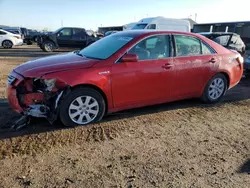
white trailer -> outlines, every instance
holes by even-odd
[[[160,17],[151,17],[142,19],[134,25],[135,26],[131,28],[132,30],[141,29],[148,29],[161,30],[174,31],[178,31],[191,32],[191,26],[189,21],[187,20],[179,19],[167,18],[159,16]]]

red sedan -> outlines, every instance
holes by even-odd
[[[199,34],[181,32],[138,30],[120,32],[106,37],[81,50],[58,55],[50,56],[25,63],[15,68],[10,74],[8,80],[8,101],[14,110],[26,116],[46,117],[51,123],[59,117],[65,126],[85,125],[101,120],[105,114],[131,108],[139,107],[190,98],[199,98],[208,103],[218,102],[223,97],[227,90],[235,86],[241,79],[243,72],[243,59],[237,52],[229,50]]]

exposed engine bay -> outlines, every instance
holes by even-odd
[[[23,117],[14,124],[13,128],[18,129],[26,125],[30,122],[30,117],[46,118],[52,125],[57,119],[59,110],[59,103],[62,97],[66,95],[70,91],[70,87],[65,83],[59,81],[55,79],[28,78],[25,78],[16,88],[17,97],[20,107],[25,110],[22,113]]]

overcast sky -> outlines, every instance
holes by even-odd
[[[123,25],[132,22],[138,21],[142,18],[156,16],[163,16],[169,18],[186,18],[192,15],[191,19],[195,19],[195,13],[197,13],[197,23],[212,22],[237,21],[250,21],[249,7],[247,5],[247,0],[164,0],[127,0],[123,1],[113,0],[0,0],[0,25],[21,26],[39,29],[47,28],[50,30],[55,30],[63,25],[64,26],[76,26],[94,30],[101,26]]]

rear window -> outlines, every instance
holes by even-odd
[[[2,31],[0,31],[0,35],[6,35],[6,33]]]
[[[200,55],[202,54],[201,49],[200,41],[197,38],[189,36],[180,35],[176,35],[175,37],[176,51],[176,55],[177,57],[184,56],[193,56]]]

